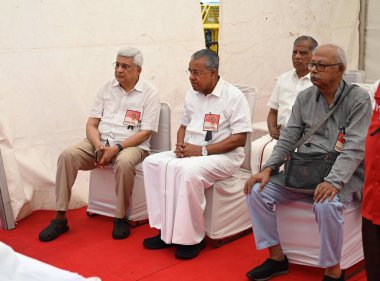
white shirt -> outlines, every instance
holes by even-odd
[[[370,87],[369,86],[368,92],[370,96],[373,109],[375,106],[375,101],[374,97],[377,90],[378,89],[380,80],[375,81]]]
[[[206,96],[202,93],[193,90],[189,90],[185,98],[184,113],[180,121],[182,125],[186,126],[185,142],[197,145],[205,145],[219,142],[234,134],[248,132],[252,132],[251,117],[248,103],[243,93],[236,87],[219,78],[218,82],[212,93]],[[205,142],[206,131],[203,131],[203,127],[205,118],[205,114],[215,114],[220,115],[218,130],[217,132],[212,132],[212,140]],[[244,158],[244,151],[243,147],[239,147],[228,153],[233,157]]]
[[[278,110],[277,120],[277,124],[284,128],[287,124],[291,114],[292,108],[298,93],[312,85],[310,78],[310,73],[305,76],[300,78],[299,79],[294,69],[279,76],[272,94],[267,104],[268,107]]]
[[[101,118],[98,128],[102,141],[108,140],[111,145],[121,142],[140,131],[141,130],[148,130],[157,132],[158,128],[160,109],[160,102],[158,97],[157,90],[151,83],[140,77],[134,88],[127,93],[120,86],[117,80],[113,79],[105,84],[97,94],[94,105],[90,113],[90,118]],[[124,122],[127,110],[137,111],[141,113],[139,125],[133,128],[123,124]],[[149,151],[149,139],[137,146],[140,148]]]

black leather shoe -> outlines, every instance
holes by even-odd
[[[203,249],[207,246],[206,245],[204,238],[200,243],[193,245],[177,245],[176,251],[175,252],[175,256],[180,259],[191,259],[197,257],[202,249]]]
[[[345,273],[343,270],[342,273],[340,277],[339,278],[335,278],[325,275],[324,274],[324,279],[323,277],[322,281],[344,281],[345,279]]]
[[[153,250],[157,250],[167,248],[173,246],[173,244],[168,244],[164,242],[161,238],[161,233],[159,233],[159,234],[153,237],[147,238],[143,240],[143,244],[145,248]]]
[[[127,219],[125,218],[115,218],[114,222],[114,226],[112,234],[112,237],[117,240],[123,239],[127,238],[130,234],[130,231]]]
[[[275,276],[284,274],[288,273],[288,269],[289,265],[287,257],[285,255],[285,259],[282,261],[276,261],[271,259],[267,259],[265,262],[258,266],[254,268],[250,271],[246,273],[246,275],[250,280],[261,281],[269,280],[271,278]]]
[[[39,240],[43,242],[46,242],[51,241],[55,239],[61,235],[69,230],[68,221],[67,219],[63,220],[59,220],[53,219],[48,226],[39,233]]]

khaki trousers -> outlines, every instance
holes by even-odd
[[[68,207],[71,196],[71,190],[77,176],[79,170],[91,170],[95,168],[95,148],[87,138],[77,144],[67,148],[61,154],[58,160],[56,179],[56,211],[66,211]],[[129,205],[130,195],[131,197],[136,172],[135,171],[135,166],[145,158],[149,153],[146,151],[137,147],[130,147],[132,148],[127,148],[118,153],[112,163],[115,176],[115,190],[117,198],[115,216],[117,218],[124,218]]]

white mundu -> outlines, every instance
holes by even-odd
[[[310,74],[305,75],[304,77],[298,78],[296,71],[294,69],[279,76],[272,94],[267,104],[268,107],[278,110],[277,119],[277,123],[281,128],[285,128],[290,117],[293,105],[298,93],[312,85],[310,78]],[[277,141],[271,138],[269,134],[268,134],[252,142],[251,151],[252,158],[251,160],[252,174],[260,173],[260,169],[270,155]]]
[[[211,187],[215,181],[229,177],[238,170],[244,159],[244,147],[239,147],[227,153],[195,157],[179,158],[171,151],[155,154],[147,157],[143,163],[143,169],[149,220],[151,226],[161,230],[161,239],[168,244],[194,245],[201,242],[205,235],[205,230],[203,214],[206,204],[204,189]],[[219,142],[234,134],[252,132],[250,112],[247,101],[241,91],[234,86],[224,81],[220,78],[212,93],[206,96],[193,90],[189,91],[185,99],[184,114],[181,120],[181,125],[186,126],[185,142],[197,145],[205,145]],[[209,142],[205,142],[206,133],[203,128],[205,114],[220,114],[218,132],[212,132],[212,138]]]

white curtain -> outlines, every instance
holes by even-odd
[[[6,176],[14,217],[17,220],[37,209],[55,209],[54,186],[57,157],[63,149],[85,137],[85,123],[97,91],[107,80],[113,78],[112,62],[114,62],[117,50],[124,46],[132,46],[140,48],[144,55],[143,76],[151,81],[158,87],[161,101],[168,101],[172,105],[173,115],[173,127],[177,129],[183,98],[189,85],[185,74],[191,54],[195,51],[204,47],[204,42],[199,1],[190,0],[107,0],[64,0],[50,1],[28,0],[0,1],[0,148],[4,162]],[[88,173],[81,173],[74,187],[70,208],[86,205],[88,190]]]
[[[380,42],[380,1],[376,0],[367,0],[368,4],[367,13],[367,22],[365,41],[365,55],[364,53],[365,60],[365,64],[366,78],[367,82],[373,82],[380,79]]]

